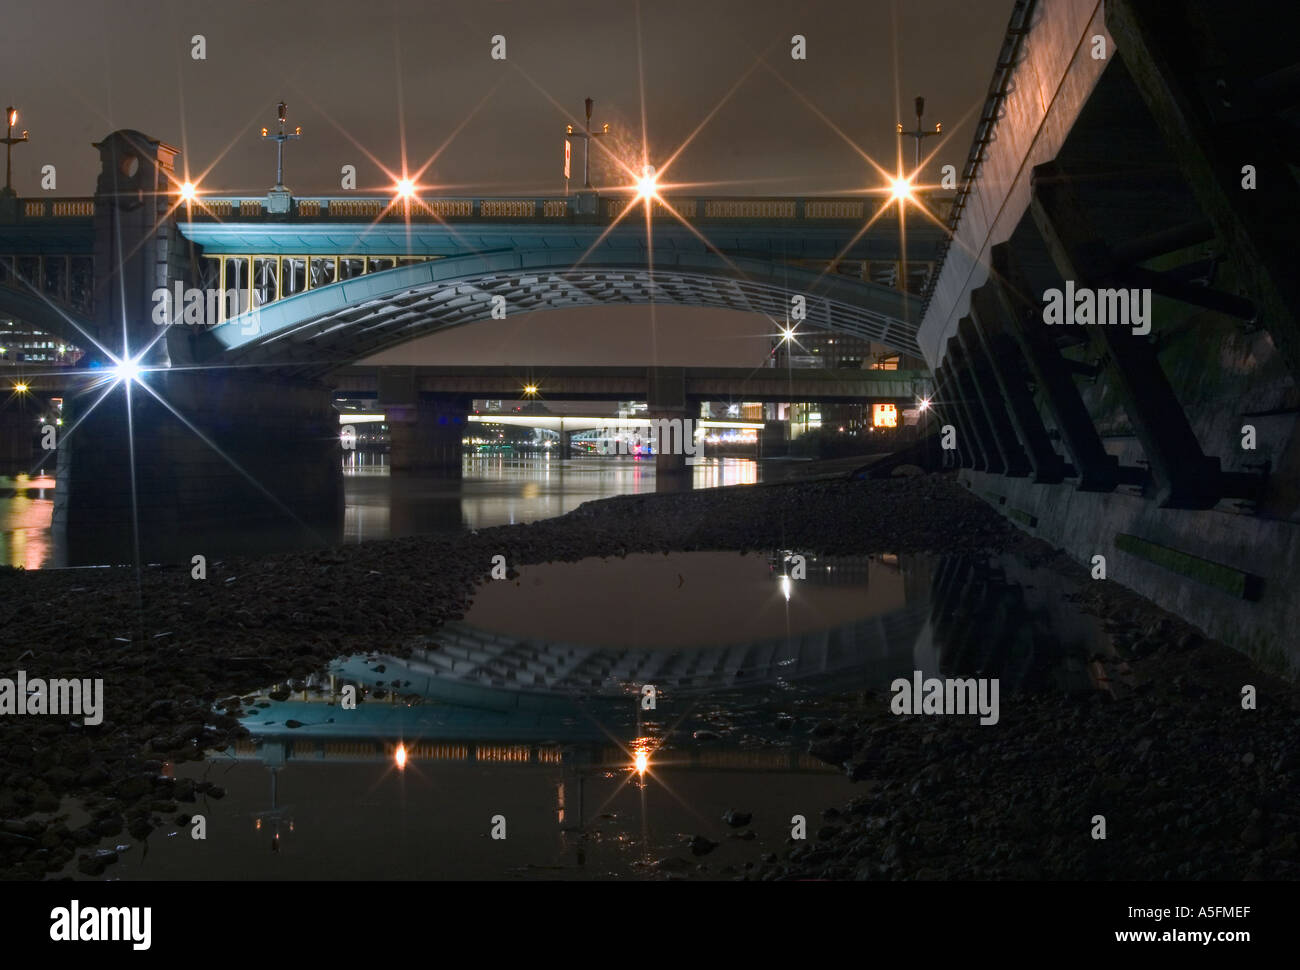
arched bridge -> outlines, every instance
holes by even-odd
[[[808,325],[843,331],[916,357],[919,307],[901,284],[926,280],[941,232],[910,227],[904,252],[897,224],[867,199],[671,199],[653,204],[651,221],[625,207],[644,205],[624,198],[589,199],[596,212],[585,216],[574,199],[428,199],[397,206],[384,199],[299,199],[291,217],[274,219],[245,199],[201,199],[177,225],[181,235],[198,248],[201,289],[220,292],[221,321],[195,349],[195,358],[283,366],[308,376],[441,329],[502,315],[616,303],[656,303],[743,310],[788,320],[794,295],[804,296]],[[228,317],[228,308],[251,305],[253,310]]]

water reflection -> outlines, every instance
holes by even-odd
[[[675,573],[694,573],[695,556],[729,555],[714,592],[710,638],[687,648],[581,642],[620,632],[596,613],[574,611],[589,589],[561,575],[576,563],[541,568],[545,598],[570,600],[541,619],[549,637],[491,633],[465,625],[405,659],[376,655],[340,659],[329,671],[243,699],[251,737],[203,764],[177,768],[227,789],[225,799],[203,803],[210,827],[221,826],[220,852],[169,830],[126,852],[114,878],[727,878],[786,841],[791,814],[813,817],[825,806],[843,801],[847,784],[839,772],[804,753],[815,708],[801,719],[787,714],[818,694],[884,686],[918,668],[930,675],[1000,676],[1008,703],[1018,690],[1093,690],[1086,660],[1111,648],[1097,620],[1074,611],[1063,580],[1009,557],[890,555],[807,560],[806,579],[794,579],[789,549],[765,556],[695,553],[657,558]],[[792,604],[818,596],[823,616],[745,643],[747,616],[766,607],[784,576],[792,583]],[[654,572],[633,557],[600,565],[614,593],[636,603]],[[509,596],[530,597],[527,569],[519,582],[485,586],[477,603],[500,595],[475,621],[500,615]],[[656,704],[646,710],[640,685],[657,684]],[[505,819],[507,839],[490,836],[497,817]],[[698,620],[683,612],[681,631],[697,630]],[[347,687],[355,687],[356,708],[341,704]]]
[[[229,530],[210,536],[185,535],[169,558],[187,562],[197,541],[213,556],[249,555],[405,536],[454,534],[463,530],[530,522],[565,514],[589,500],[655,491],[655,463],[626,456],[564,460],[467,456],[460,477],[408,472],[393,475],[385,465],[365,462],[354,455],[344,471],[345,510],[342,524],[310,533],[300,528],[250,530],[240,535]],[[90,552],[74,561],[52,541],[51,526],[55,480],[46,476],[0,478],[0,563],[29,569],[102,563],[115,559],[114,551]],[[761,478],[758,462],[748,459],[708,458],[691,465],[692,488],[755,483]],[[127,553],[119,551],[117,558],[125,560]]]
[[[47,474],[0,477],[0,564],[33,569],[45,567],[51,558],[50,523],[53,510],[54,479]]]

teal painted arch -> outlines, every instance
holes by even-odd
[[[764,314],[784,324],[796,295],[804,295],[807,315],[800,327],[819,327],[871,340],[898,352],[920,357],[917,335],[920,306],[916,298],[892,288],[763,258],[669,249],[655,252],[652,263],[617,253],[593,253],[594,258],[575,269],[571,250],[531,249],[455,256],[384,270],[287,297],[213,327],[203,355],[209,362],[274,367],[312,377],[383,350],[451,327],[489,319],[502,298],[507,315],[588,306],[649,303],[730,309]]]

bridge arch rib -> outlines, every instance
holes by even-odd
[[[215,327],[208,362],[276,367],[306,376],[318,375],[388,348],[444,329],[491,318],[493,296],[504,296],[509,314],[596,305],[650,303],[732,309],[760,313],[785,321],[795,294],[807,297],[807,324],[873,340],[901,353],[920,356],[917,335],[919,304],[913,297],[887,286],[819,273],[801,266],[754,257],[720,257],[714,253],[673,250],[655,254],[653,271],[642,261],[613,254],[574,269],[572,250],[534,249],[465,255],[427,261],[361,276],[285,298]]]

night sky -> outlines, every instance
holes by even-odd
[[[1010,12],[1011,0],[932,0],[791,2],[783,0],[654,0],[637,5],[633,0],[477,0],[446,3],[342,0],[213,3],[209,0],[48,1],[11,6],[5,13],[5,56],[0,61],[0,98],[19,107],[32,141],[14,150],[14,183],[20,195],[38,195],[41,165],[57,165],[57,195],[89,195],[99,166],[90,144],[116,128],[135,128],[182,149],[178,165],[210,193],[263,192],[274,182],[275,147],[257,138],[282,98],[304,138],[286,145],[286,184],[297,194],[340,194],[340,166],[356,165],[358,193],[390,191],[390,172],[415,171],[438,154],[419,180],[427,194],[561,194],[563,125],[581,119],[583,97],[596,98],[593,122],[611,124],[607,148],[640,165],[642,75],[649,160],[658,166],[704,122],[663,181],[700,184],[699,194],[831,194],[862,189],[876,178],[845,137],[887,168],[896,166],[895,120],[913,124],[912,97],[927,96],[926,122],[943,121],[946,137],[933,163],[962,166]],[[614,318],[598,309],[476,325],[426,341],[446,363],[569,362],[576,346],[594,363],[645,363],[650,310],[638,307]],[[657,308],[659,363],[746,363],[763,359],[770,325],[736,313]],[[593,150],[593,181],[598,187],[628,180]],[[797,32],[807,37],[807,61],[791,60],[790,37]],[[492,35],[506,35],[507,60],[490,59]],[[206,61],[190,57],[195,33],[206,38]],[[580,182],[581,151],[575,144],[574,166]],[[699,345],[702,319],[710,339]]]

